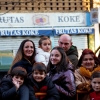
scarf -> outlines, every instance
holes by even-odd
[[[80,74],[85,77],[90,78],[93,72],[98,71],[100,71],[100,66],[99,66],[93,69],[95,70],[91,71],[90,71],[84,67],[81,66],[79,69],[80,70]]]

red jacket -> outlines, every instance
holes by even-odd
[[[100,91],[99,93],[93,92],[91,93],[90,94],[90,100],[100,100]]]

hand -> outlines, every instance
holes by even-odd
[[[91,87],[90,89],[90,84],[88,83],[82,83],[78,85],[77,88],[77,89],[82,90],[90,91]]]
[[[14,78],[13,81],[12,81],[16,88],[16,90],[18,90],[20,86],[20,84],[21,83],[17,82]]]
[[[91,85],[88,83],[87,83],[84,89],[88,91],[92,90],[91,89]]]

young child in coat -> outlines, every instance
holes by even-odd
[[[90,100],[100,100],[100,72],[98,71],[99,72],[94,72],[91,77],[91,82],[92,88],[94,91],[90,93]]]
[[[49,59],[51,47],[51,40],[46,36],[42,37],[41,37],[38,43],[39,47],[39,48],[36,49],[36,53],[35,60],[37,62],[41,62],[45,64],[47,66]]]
[[[29,91],[28,87],[24,84],[24,81],[27,75],[27,73],[25,69],[19,66],[17,67],[16,67],[12,70],[10,74],[5,75],[2,79],[0,85],[0,90],[1,94],[0,92],[2,99],[3,100],[29,100]]]
[[[59,100],[59,94],[55,86],[52,82],[51,80],[47,75],[46,67],[43,63],[39,62],[38,62],[34,64],[32,74],[31,73],[28,77],[28,80],[29,94],[30,92],[29,97],[30,99],[28,100]],[[39,93],[43,93],[45,95],[38,95]]]

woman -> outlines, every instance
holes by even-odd
[[[90,84],[90,80],[91,74],[95,71],[100,71],[100,66],[99,65],[100,63],[98,59],[95,55],[93,51],[89,49],[85,49],[84,51],[83,49],[82,55],[80,57],[78,64],[79,68],[75,70],[76,85],[77,89],[83,91],[84,90],[88,92],[91,90]],[[88,94],[86,94],[82,95],[84,94],[80,95],[79,100],[89,100]]]
[[[75,81],[73,71],[74,70],[72,65],[67,58],[67,57],[63,49],[64,48],[59,47],[55,47],[51,50],[50,57],[47,69],[49,73],[49,75],[51,78],[56,87],[60,94],[60,100],[65,100],[69,99],[67,100],[73,100],[71,99],[75,100],[74,98],[76,91]]]
[[[27,73],[30,73],[32,71],[32,67],[35,61],[35,54],[36,56],[35,46],[34,42],[32,40],[26,39],[27,40],[23,40],[21,43],[16,55],[13,61],[10,71],[14,68],[18,66],[18,65],[26,69]]]

